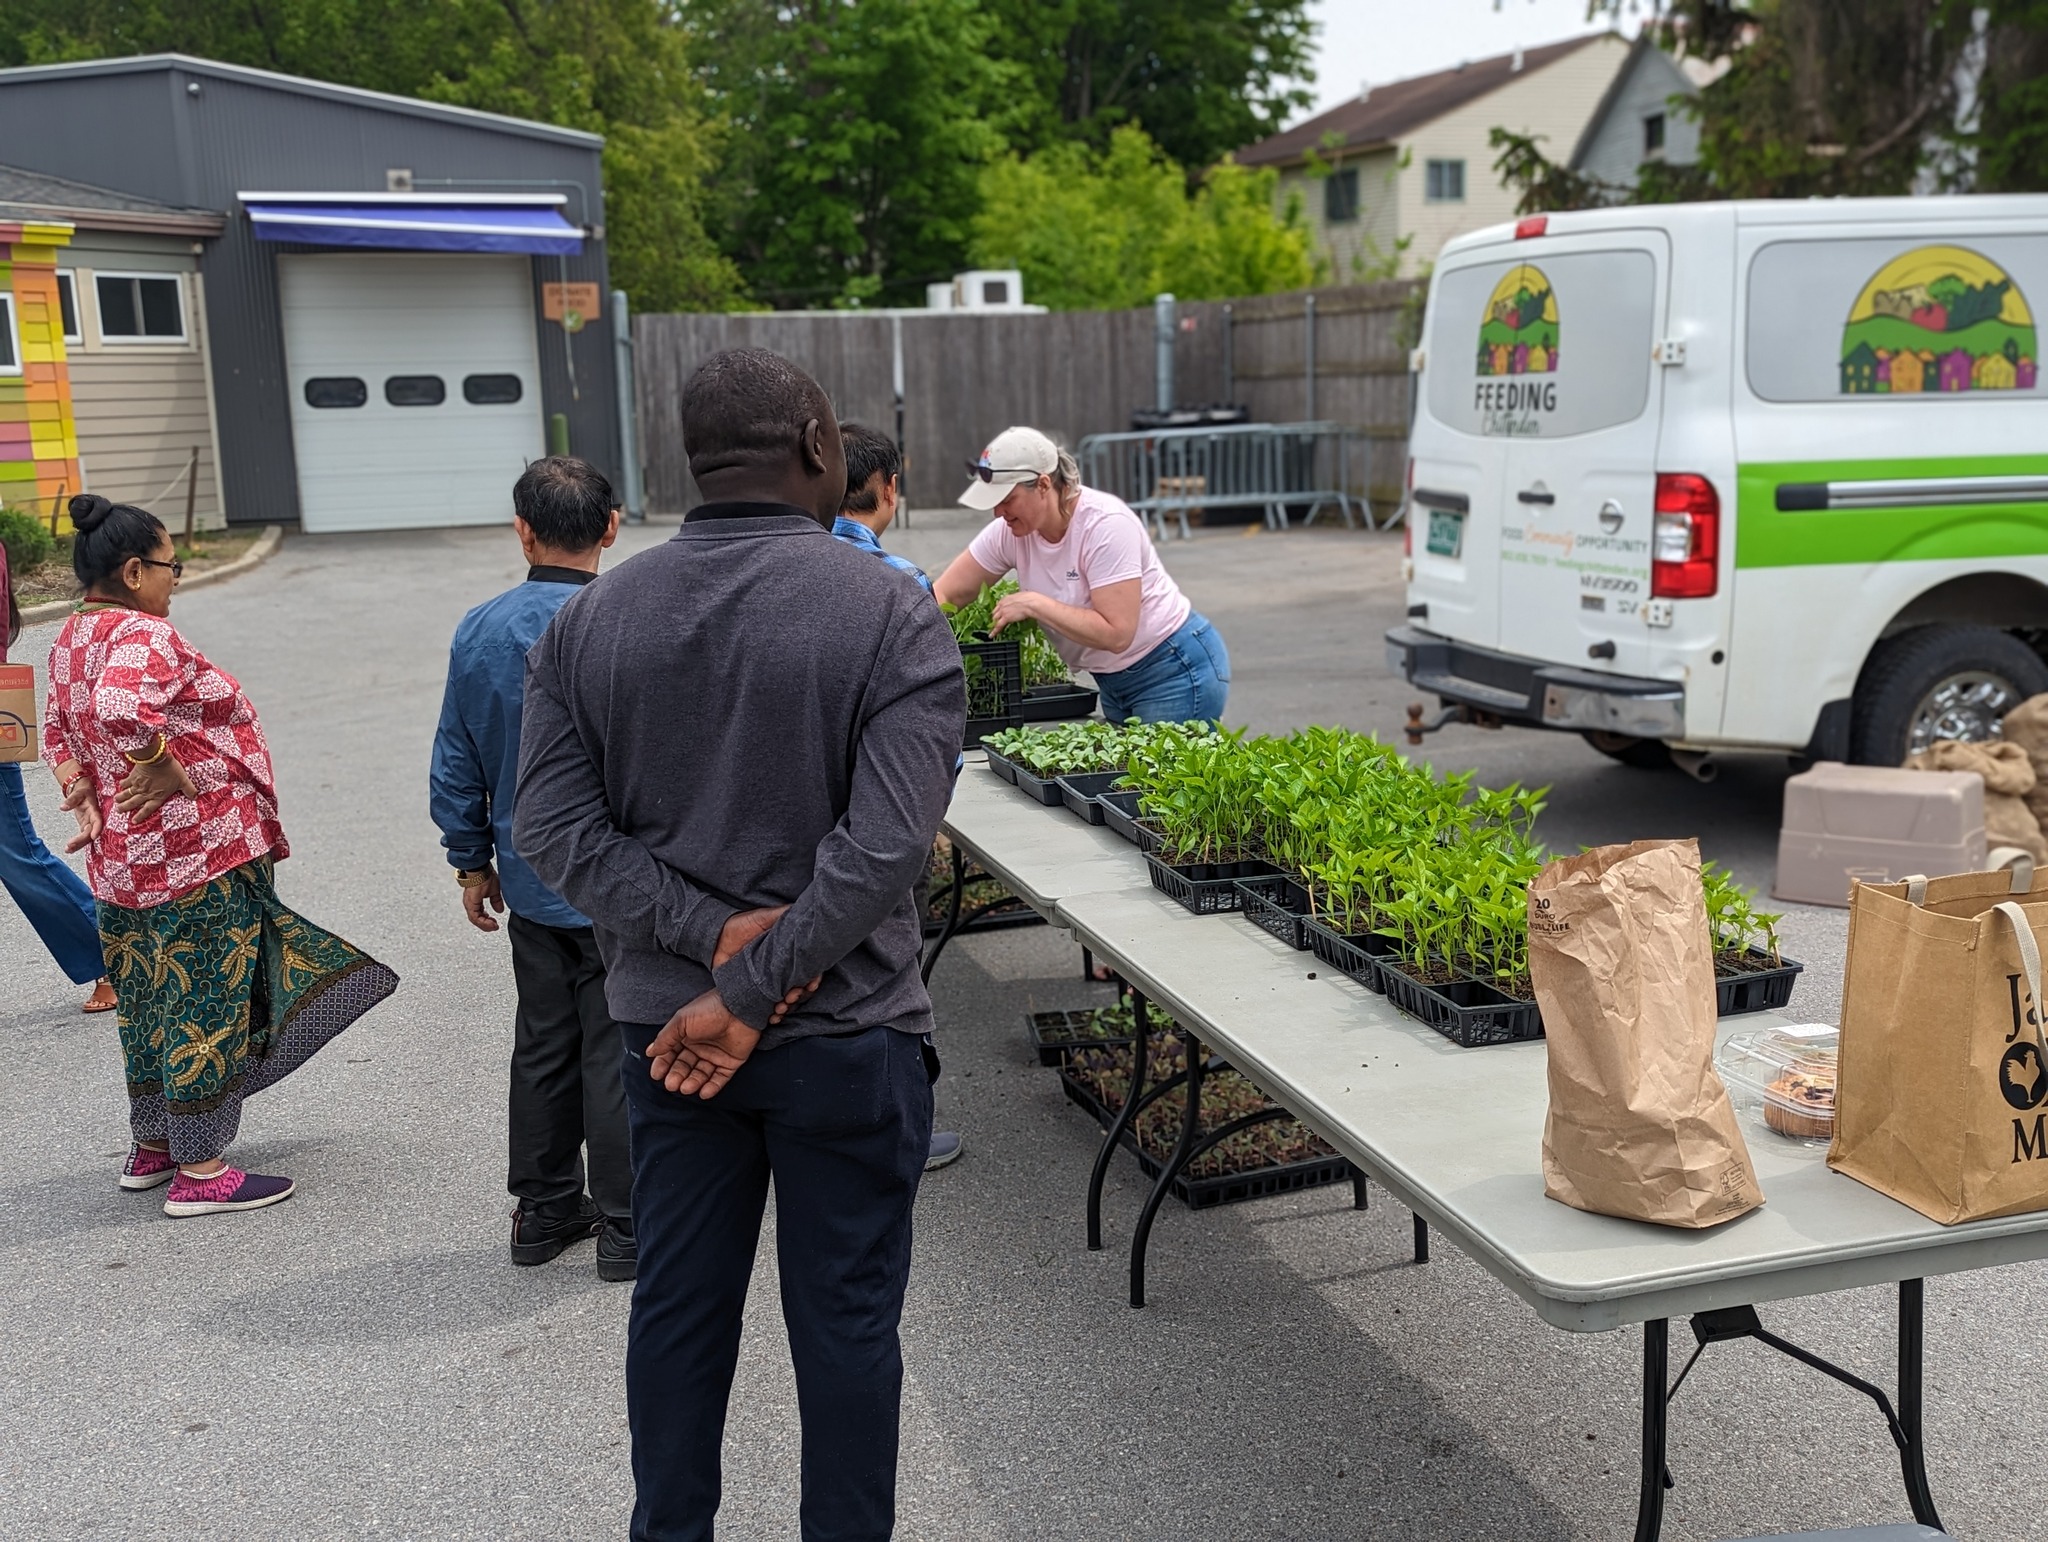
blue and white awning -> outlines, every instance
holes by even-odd
[[[562,217],[563,194],[499,195],[467,194],[273,193],[246,192],[237,195],[247,209],[258,240],[383,249],[577,255],[583,250],[584,233]]]

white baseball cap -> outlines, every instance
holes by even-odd
[[[957,501],[966,507],[991,511],[1018,485],[1056,471],[1059,463],[1059,449],[1048,436],[1031,427],[1013,426],[998,434],[969,469],[974,478]]]

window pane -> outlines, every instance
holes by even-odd
[[[445,385],[441,377],[433,375],[407,375],[387,378],[384,387],[385,398],[390,405],[401,407],[419,407],[439,405],[445,400]]]
[[[62,272],[57,275],[57,280],[62,331],[66,341],[77,341],[80,336],[77,309],[74,274]]]
[[[138,279],[134,281],[139,292],[144,335],[155,338],[181,339],[184,334],[179,282],[175,277]]]
[[[1655,153],[1663,148],[1665,140],[1665,117],[1661,113],[1648,116],[1644,121],[1644,144],[1646,153]]]
[[[12,294],[0,294],[0,369],[12,373],[18,370],[19,363],[15,339],[15,321]]]
[[[1446,199],[1450,201],[1462,201],[1465,195],[1465,163],[1462,159],[1446,162]]]
[[[367,388],[363,379],[350,377],[320,377],[308,379],[304,387],[304,397],[308,405],[315,408],[359,408],[367,403]]]
[[[134,280],[122,277],[98,276],[96,282],[101,334],[107,337],[137,337],[142,335],[140,307]]]
[[[520,378],[513,374],[484,374],[465,377],[463,384],[463,396],[468,403],[476,405],[512,404],[521,400],[523,390]]]
[[[1358,213],[1358,172],[1355,167],[1334,172],[1325,179],[1325,223],[1346,223],[1356,220]]]

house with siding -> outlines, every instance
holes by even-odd
[[[68,375],[63,353],[54,272],[58,254],[74,233],[68,223],[46,219],[0,217],[0,506],[41,514],[78,483],[77,449]]]
[[[1445,243],[1459,234],[1514,218],[1517,195],[1502,186],[1492,167],[1499,154],[1488,142],[1496,126],[1536,137],[1548,154],[1561,160],[1572,153],[1634,48],[1618,33],[1599,32],[1544,47],[1522,50],[1364,91],[1359,96],[1235,153],[1243,165],[1276,168],[1280,209],[1298,200],[1336,282],[1414,275],[1427,269]]]
[[[1587,123],[1568,161],[1570,168],[1618,189],[1635,187],[1640,166],[1654,161],[1681,167],[1697,163],[1699,151],[1698,118],[1681,108],[1716,71],[1699,61],[1675,59],[1656,46],[1647,29],[1636,40]]]
[[[222,213],[177,208],[130,194],[0,165],[0,220],[55,220],[72,226],[72,239],[55,255],[53,276],[60,358],[66,366],[76,430],[76,466],[68,492],[87,491],[152,508],[177,525],[190,497],[196,525],[209,529],[225,522],[199,254],[227,223]]]

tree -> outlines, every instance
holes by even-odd
[[[607,224],[612,277],[641,309],[725,307],[742,296],[738,273],[704,233],[702,175],[719,147],[717,129],[702,110],[682,31],[664,0],[369,0],[8,0],[0,30],[0,60],[10,64],[152,52],[174,51],[398,94],[465,105],[603,133],[610,205]]]
[[[1273,212],[1275,173],[1223,162],[1208,170],[1190,198],[1184,172],[1137,127],[1116,128],[1102,153],[1074,141],[1058,142],[1029,157],[1013,154],[991,163],[982,179],[982,209],[974,221],[972,256],[977,266],[1021,268],[1027,298],[1055,309],[1116,308],[1142,305],[1164,290],[1186,299],[1209,299],[1307,286],[1318,277],[1309,231],[1296,204],[1277,219]]]
[[[1976,123],[1960,136],[1969,159],[1975,191],[2048,191],[2048,0],[1994,0],[1981,8],[1984,16],[1983,67],[1977,80]]]
[[[991,55],[993,23],[976,0],[683,0],[685,17],[700,37],[703,79],[733,130],[715,188],[727,253],[740,265],[756,295],[778,305],[921,303],[925,283],[950,278],[964,258],[983,166],[1004,148],[1018,72]]]
[[[990,46],[1023,69],[1032,86],[1014,146],[1027,152],[1072,137],[1104,149],[1112,127],[1128,123],[1142,127],[1169,157],[1196,171],[1281,128],[1286,118],[1311,100],[1313,33],[1306,0],[983,0],[997,24]]]

